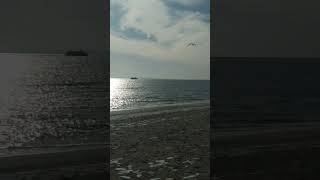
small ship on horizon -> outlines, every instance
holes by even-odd
[[[88,56],[88,53],[83,50],[72,50],[65,52],[65,56]]]

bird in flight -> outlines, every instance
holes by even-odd
[[[185,47],[193,46],[197,46],[197,44],[196,44],[192,42],[190,43]]]

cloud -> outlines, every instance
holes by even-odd
[[[208,64],[209,62],[210,50],[210,27],[209,22],[205,20],[207,17],[199,12],[189,11],[178,11],[166,5],[163,0],[112,0],[111,5],[116,4],[122,8],[123,14],[119,19],[120,25],[120,29],[110,31],[111,52],[121,54],[136,56],[140,56],[145,58],[160,59],[166,61],[171,61],[187,63]],[[154,37],[155,41],[151,41],[146,39],[137,39],[129,37],[124,31],[127,31],[132,30],[141,32],[145,34],[149,37]],[[186,45],[191,42],[195,42],[198,45],[194,47],[186,47]],[[197,1],[186,0],[185,2],[194,3]]]
[[[157,32],[170,24],[169,10],[161,0],[130,0],[125,3],[121,3],[126,12],[123,16],[120,21],[121,29],[124,30],[131,28],[145,33],[150,37],[153,33]]]
[[[184,6],[193,6],[201,4],[207,1],[205,0],[165,0],[172,3],[177,3]]]
[[[117,61],[111,61],[111,65],[110,72],[111,77],[128,77],[132,76],[150,78],[175,79],[209,79],[210,75],[210,66],[203,64],[191,64],[193,65],[188,64],[171,62],[169,63],[153,59],[140,57],[136,57],[116,54],[110,54],[111,58]]]

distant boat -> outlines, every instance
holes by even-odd
[[[88,56],[88,53],[82,50],[74,51],[76,50],[69,50],[71,51],[67,51],[65,54],[65,56]]]
[[[129,79],[139,79],[136,77],[132,77]]]

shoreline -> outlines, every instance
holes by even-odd
[[[181,111],[181,109],[188,110],[196,108],[205,108],[210,105],[210,101],[208,100],[201,100],[199,101],[188,102],[182,103],[162,104],[161,105],[157,104],[145,106],[138,107],[134,108],[122,109],[110,110],[110,121],[111,121],[118,118],[115,117],[131,114],[135,114],[135,116],[142,114],[148,114],[146,113],[153,114],[157,114],[167,112]]]
[[[147,110],[145,109],[153,110],[161,108],[176,107],[189,106],[193,107],[192,106],[202,105],[206,105],[210,103],[210,100],[197,100],[195,101],[184,102],[172,103],[152,104],[151,106],[151,104],[143,106],[135,107],[136,108],[118,109],[110,109],[110,113],[116,114],[118,113],[130,111],[138,111],[142,109]]]

